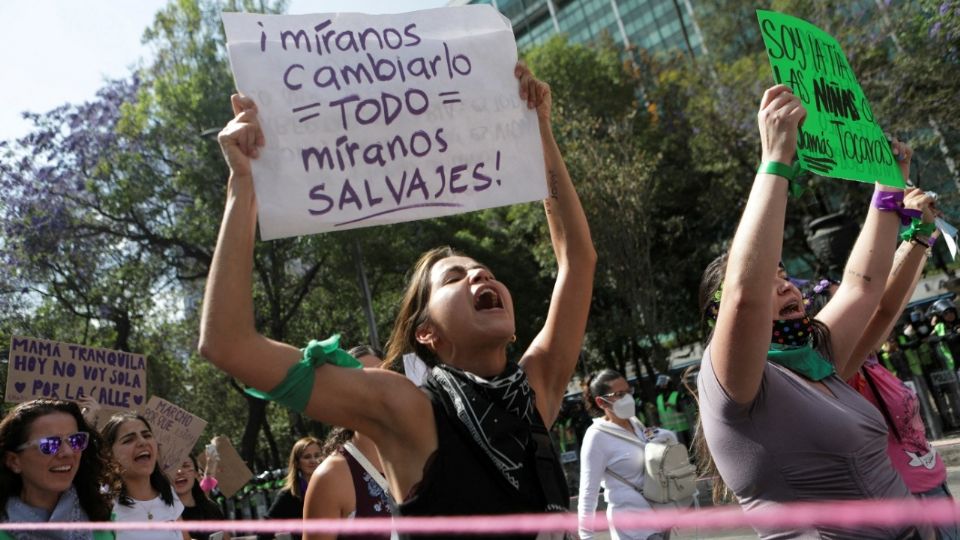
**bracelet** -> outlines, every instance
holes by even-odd
[[[789,192],[792,197],[797,198],[801,196],[804,191],[804,187],[795,181],[800,169],[800,163],[798,162],[793,166],[774,161],[761,162],[756,174],[769,174],[779,176],[787,180],[789,184]]]
[[[913,218],[910,223],[908,228],[900,234],[902,241],[921,242],[930,248],[935,242],[937,238],[931,237],[936,230],[935,223],[924,223],[920,218]]]
[[[907,226],[911,225],[911,220],[917,220],[923,215],[920,210],[905,208],[903,203],[905,194],[901,191],[882,191],[876,190],[871,201],[872,205],[880,211],[891,212],[895,212],[900,216],[902,225]]]

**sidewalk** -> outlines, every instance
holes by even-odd
[[[949,489],[954,493],[960,493],[960,436],[955,438],[945,439],[933,442],[932,444],[942,456],[947,465],[948,476],[947,480]],[[755,540],[758,536],[751,530],[717,531],[686,529],[676,530],[671,536],[671,540],[700,540],[705,539],[728,540]],[[610,536],[608,532],[596,534],[595,539],[609,540]]]

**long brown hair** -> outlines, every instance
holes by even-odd
[[[123,424],[130,421],[141,421],[152,434],[152,428],[148,420],[140,414],[133,412],[124,412],[113,415],[103,427],[101,431],[104,442],[105,448],[110,454],[112,459],[112,447],[117,440],[118,433]],[[154,468],[149,477],[150,484],[153,489],[160,493],[161,500],[168,506],[174,506],[174,493],[171,483],[161,469],[158,455]],[[118,495],[118,502],[125,506],[131,507],[135,504],[134,500],[127,492],[125,483],[121,483]]]
[[[427,309],[431,291],[430,274],[433,266],[442,259],[461,255],[451,247],[445,246],[428,250],[419,259],[413,269],[390,337],[386,346],[384,365],[395,369],[398,362],[402,367],[402,356],[406,353],[415,352],[430,368],[437,364],[438,358],[431,349],[417,341],[416,336],[417,329],[429,320]]]
[[[308,436],[302,438],[295,442],[291,450],[288,463],[288,469],[284,484],[284,488],[289,490],[295,496],[302,499],[304,495],[301,488],[300,481],[299,460],[310,445],[316,445],[321,448],[324,444],[318,439],[312,436]],[[303,478],[304,482],[309,482],[309,478]]]
[[[37,418],[56,413],[64,413],[74,417],[79,431],[87,432],[89,436],[87,448],[82,451],[78,469],[73,481],[80,505],[91,521],[109,521],[112,513],[112,492],[117,486],[116,474],[111,466],[102,440],[97,432],[85,421],[77,404],[65,401],[48,399],[38,399],[20,404],[6,415],[0,423],[0,452],[17,452],[19,447],[26,442],[32,424]],[[7,467],[5,458],[0,463],[0,518],[6,521],[6,504],[9,497],[22,494],[23,482],[20,474],[15,473]],[[105,493],[101,491],[101,485],[109,486]]]
[[[704,271],[700,284],[698,297],[702,323],[705,329],[705,342],[707,349],[713,334],[713,321],[712,307],[716,307],[716,293],[721,290],[729,256],[725,253],[713,260]],[[712,497],[715,505],[732,500],[734,494],[723,481],[710,452],[703,430],[701,415],[696,424],[692,446],[701,474],[712,477],[713,481]],[[833,358],[829,328],[819,320],[812,318],[813,330],[813,347],[822,356],[832,363]],[[697,393],[690,391],[691,395],[697,396]],[[699,408],[700,404],[697,398]]]

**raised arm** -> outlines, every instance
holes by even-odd
[[[788,186],[788,181],[785,177],[767,173],[757,173],[740,222],[730,247],[717,320],[709,347],[713,369],[721,386],[732,399],[740,403],[751,403],[758,391],[766,359],[774,316],[773,295],[781,253]],[[762,98],[758,115],[764,164],[774,162],[786,165],[792,164],[795,155],[798,126],[807,114],[799,100],[784,84],[767,89]]]
[[[220,145],[231,171],[227,187],[227,201],[204,297],[199,348],[201,355],[244,383],[264,392],[273,391],[287,376],[290,369],[300,362],[301,352],[297,348],[264,337],[255,329],[252,287],[254,237],[257,213],[250,159],[256,158],[265,141],[257,117],[256,107],[251,99],[235,95],[231,98],[235,116],[219,134]],[[423,462],[436,446],[436,435],[432,420],[432,410],[426,397],[402,375],[377,369],[348,369],[325,364],[306,374],[312,380],[305,412],[314,419],[360,431],[370,436],[380,447],[385,459],[400,462],[412,461],[415,473],[399,485],[408,487],[420,478]]]
[[[235,116],[219,134],[221,148],[230,170],[225,209],[204,296],[199,347],[200,354],[228,373],[257,389],[271,390],[282,381],[288,368],[299,360],[300,352],[297,348],[267,339],[255,329],[252,294],[253,280],[253,255],[257,212],[250,159],[258,156],[264,140],[259,124],[256,107],[251,99],[235,95],[230,98]]]
[[[554,422],[559,412],[562,399],[579,357],[592,295],[594,272],[597,258],[584,212],[553,135],[551,124],[551,96],[549,86],[533,77],[528,68],[519,64],[514,72],[520,81],[520,96],[530,108],[536,108],[544,154],[548,195],[544,205],[553,248],[558,264],[557,276],[545,324],[524,355],[521,363],[536,394],[538,410],[548,428]]]
[[[927,247],[923,242],[906,240],[901,243],[895,254],[890,275],[887,280],[885,290],[877,309],[870,319],[849,360],[838,373],[845,381],[853,376],[870,354],[878,350],[901,314],[915,287],[926,259]],[[932,224],[935,218],[932,198],[919,190],[908,190],[905,200],[905,207],[921,209],[923,213],[923,222]]]
[[[880,211],[875,205],[871,204],[864,224],[847,262],[841,283],[833,297],[816,317],[830,329],[833,361],[839,374],[856,372],[848,362],[862,363],[863,358],[853,357],[854,350],[864,333],[868,322],[875,312],[884,293],[896,246],[896,238],[901,217],[894,211]],[[909,148],[895,143],[894,152],[898,157],[902,174],[905,180],[909,178]],[[877,184],[876,191],[903,192],[898,188],[894,188]]]

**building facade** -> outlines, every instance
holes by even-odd
[[[702,34],[694,18],[694,7],[690,0],[454,0],[450,4],[491,4],[512,21],[518,47],[521,51],[540,44],[558,34],[565,34],[574,43],[597,42],[605,33],[623,48],[642,48],[653,52],[682,51],[695,55],[706,53]]]

